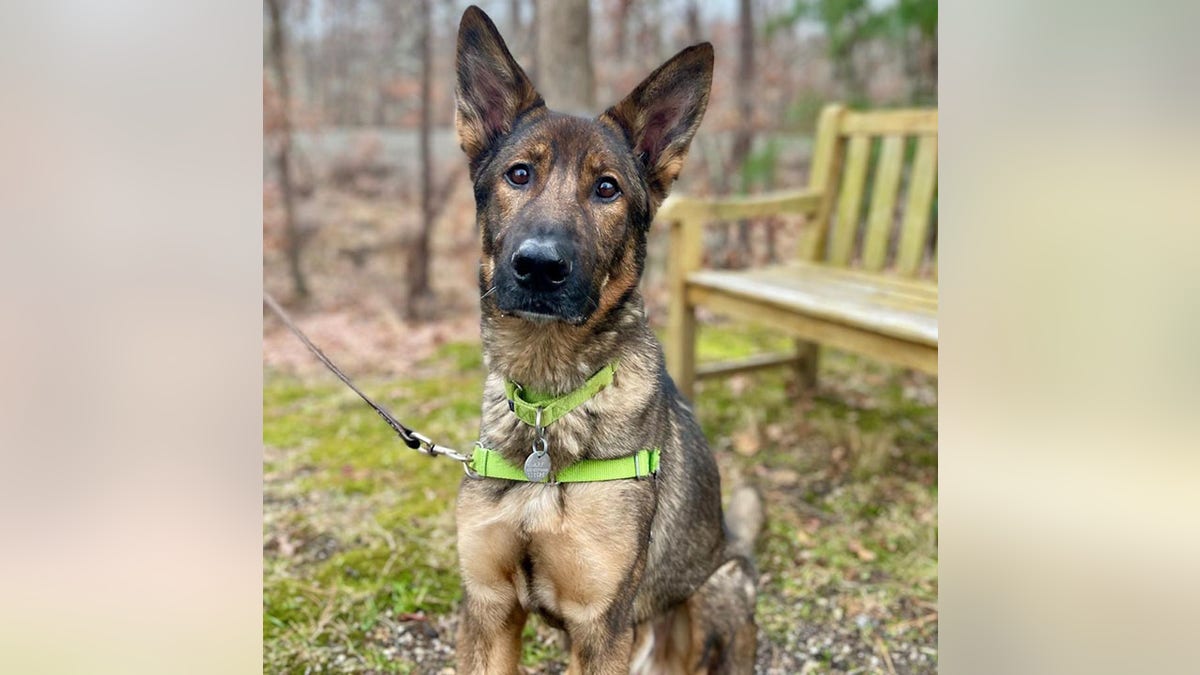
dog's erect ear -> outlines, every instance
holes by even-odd
[[[714,56],[712,45],[706,42],[685,49],[654,71],[623,100],[600,116],[609,118],[625,131],[634,153],[644,168],[652,199],[658,204],[665,198],[682,167],[690,142],[701,122],[710,94]]]
[[[513,58],[494,24],[486,14],[476,6],[470,6],[464,13],[460,23],[457,42],[456,128],[461,147],[469,158],[473,175],[478,161],[499,137],[511,131],[514,121],[521,113],[544,104],[528,78]]]

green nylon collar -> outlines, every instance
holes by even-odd
[[[561,396],[549,396],[529,391],[513,381],[506,379],[504,383],[510,409],[522,421],[531,426],[537,426],[539,408],[541,412],[541,427],[547,426],[594,396],[612,382],[617,363],[614,362],[606,366],[593,375],[579,388]]]
[[[553,476],[553,480],[548,479],[539,482],[548,483],[562,483],[595,482],[646,477],[656,474],[659,468],[660,449],[642,449],[633,456],[611,459],[583,459],[563,469]],[[476,447],[473,454],[471,467],[479,476],[525,482],[530,482],[522,468],[511,464],[498,451]]]

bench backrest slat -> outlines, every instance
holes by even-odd
[[[833,207],[834,189],[824,189],[828,185],[836,187],[836,178],[841,172],[842,142],[838,132],[845,107],[834,103],[823,108],[818,121],[817,130],[813,148],[813,157],[809,181],[810,188],[821,192],[822,198],[814,219],[814,223],[827,223]],[[827,227],[806,227],[800,241],[799,257],[805,260],[816,260],[822,258],[826,243]]]
[[[897,270],[900,274],[911,276],[916,274],[920,265],[931,215],[931,210],[936,182],[937,136],[922,136],[917,143],[917,150],[909,190],[909,197],[903,220],[897,265]]]
[[[838,265],[845,266],[849,264],[862,207],[862,198],[870,157],[871,144],[868,135],[851,136],[846,153],[846,166],[841,182],[838,202],[837,221],[834,227],[827,257],[828,262]]]
[[[818,122],[809,187],[822,192],[822,200],[811,227],[806,227],[800,243],[800,258],[841,266],[859,266],[870,271],[888,270],[906,277],[936,275],[936,245],[926,270],[925,261],[937,184],[937,109],[916,109],[858,112],[837,104],[824,107]],[[914,139],[915,149],[910,153],[910,139]],[[903,204],[902,213],[897,214],[897,204]]]
[[[877,166],[863,249],[863,266],[870,271],[880,271],[885,265],[890,232],[892,228],[896,199],[899,189],[904,157],[905,143],[904,137],[897,134],[884,137]]]

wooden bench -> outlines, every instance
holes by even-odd
[[[808,187],[803,190],[721,200],[672,196],[662,205],[657,216],[670,230],[668,279],[671,295],[666,351],[668,368],[681,392],[691,398],[696,378],[787,364],[794,366],[807,386],[814,384],[820,344],[937,374],[937,316],[936,245],[930,243],[930,227],[937,183],[937,109],[923,109],[856,112],[839,105],[828,105],[819,118]],[[702,227],[708,222],[797,213],[806,217],[796,260],[783,264],[737,271],[702,270]],[[696,368],[696,307],[774,327],[797,337],[795,354],[769,355],[734,363],[712,364]]]

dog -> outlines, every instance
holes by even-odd
[[[482,245],[480,273],[482,343],[486,368],[480,439],[456,504],[457,544],[463,588],[457,643],[457,671],[460,675],[516,673],[520,657],[522,628],[531,612],[565,632],[570,652],[569,673],[751,673],[756,653],[756,575],[750,552],[762,523],[761,502],[752,487],[735,491],[727,518],[723,517],[718,469],[691,410],[665,370],[662,347],[648,325],[638,285],[644,266],[648,228],[679,172],[708,102],[714,57],[709,42],[687,48],[655,70],[622,101],[592,120],[550,111],[485,13],[473,6],[464,12],[457,37],[456,133],[468,160]]]

